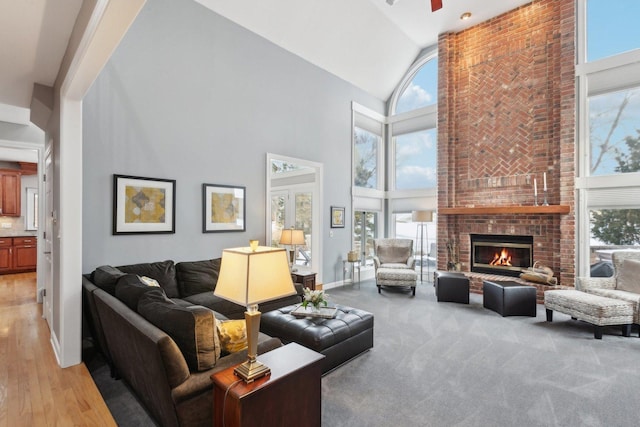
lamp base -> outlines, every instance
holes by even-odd
[[[234,374],[243,379],[247,383],[251,383],[257,379],[270,374],[271,372],[269,367],[256,360],[252,362],[248,360],[243,363],[234,369]]]

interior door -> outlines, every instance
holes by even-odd
[[[45,156],[45,179],[44,186],[45,190],[44,199],[45,212],[44,231],[43,235],[44,239],[44,270],[42,274],[44,281],[45,294],[43,300],[43,315],[47,320],[50,329],[54,328],[51,323],[53,320],[52,312],[53,308],[53,303],[52,299],[54,295],[52,287],[53,281],[53,259],[52,252],[53,222],[54,218],[53,213],[53,174],[52,149],[47,149]]]
[[[305,237],[305,242],[301,245],[297,245],[295,265],[304,269],[311,269],[312,261],[312,241],[313,219],[312,213],[313,201],[313,187],[308,185],[295,185],[283,190],[275,190],[271,192],[272,238],[272,246],[279,246],[278,242],[282,229],[292,227],[296,229],[302,229]]]

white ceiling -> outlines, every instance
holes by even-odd
[[[33,84],[37,83],[52,86],[56,77],[76,18],[83,0],[0,0],[0,65],[0,112],[13,119],[4,121],[17,121],[26,112],[28,120],[28,108],[30,107]]]
[[[443,0],[443,9],[431,13],[429,0],[398,0],[392,7],[383,0],[194,0],[240,25],[385,101],[422,48],[435,44],[439,33],[460,30],[529,2],[529,0]],[[0,121],[19,122],[28,119],[33,84],[38,83],[50,86],[54,84],[75,20],[83,0],[0,0],[0,117]],[[465,10],[473,13],[472,18],[463,22],[458,18]]]
[[[386,100],[421,50],[437,43],[438,35],[444,32],[462,30],[530,2],[532,0],[443,0],[443,8],[435,12],[431,12],[430,0],[397,0],[392,7],[384,0],[280,0],[276,1],[260,0],[194,0],[203,5],[314,64],[334,74],[381,99]],[[467,11],[472,13],[472,17],[464,22],[459,17]]]

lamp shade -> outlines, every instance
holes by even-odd
[[[412,214],[412,221],[415,222],[431,222],[433,219],[433,211],[424,210],[422,211],[413,211]]]
[[[290,228],[292,229],[283,229],[279,243],[283,245],[301,245],[305,243],[304,235],[303,230],[301,230]]]
[[[249,248],[235,248],[223,250],[220,273],[214,293],[215,295],[240,305],[246,306],[257,304],[275,299],[292,295],[296,293],[292,280],[285,250],[281,248],[262,247],[258,246],[254,252]]]

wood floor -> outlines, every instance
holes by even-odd
[[[84,364],[62,369],[57,363],[49,340],[50,336],[47,323],[42,317],[42,305],[36,302],[36,273],[23,273],[19,274],[0,276],[0,427],[29,426],[115,426],[116,424]]]

